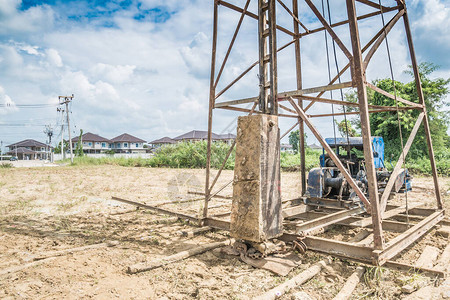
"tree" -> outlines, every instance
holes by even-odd
[[[429,63],[420,63],[419,68],[425,102],[429,119],[430,129],[434,148],[436,152],[442,151],[449,147],[449,138],[447,132],[449,124],[449,112],[444,109],[450,105],[445,100],[445,96],[449,94],[449,88],[450,78],[446,79],[440,78],[430,80],[429,75],[437,69],[436,65]],[[376,113],[370,114],[370,118],[371,134],[375,136],[382,136],[385,142],[385,158],[393,154],[395,158],[400,155],[402,147],[401,146],[399,121],[404,145],[408,138],[420,112],[416,110],[399,111],[398,120],[396,111]],[[373,84],[382,89],[392,94],[396,93],[398,97],[417,103],[419,102],[416,87],[415,80],[405,83],[395,81],[395,90],[393,80],[387,77],[386,79],[375,80]],[[414,142],[409,152],[408,156],[412,158],[420,158],[428,155],[425,134],[423,126],[421,126],[414,140]],[[396,101],[378,93],[368,90],[368,100],[369,104],[394,106]],[[356,93],[351,93],[346,95],[346,100],[356,102]],[[359,119],[351,121],[359,129],[360,127]],[[398,101],[398,107],[403,107],[407,105]],[[413,75],[412,71],[409,70],[404,72]]]
[[[294,153],[298,153],[300,140],[299,137],[299,130],[295,130],[297,131],[292,131],[289,135],[289,144],[292,145]],[[304,133],[304,138],[306,142],[307,137],[306,133]]]
[[[54,149],[54,153],[59,154],[61,153],[61,142],[59,142],[57,146]],[[64,149],[69,149],[69,145],[68,140],[64,140]]]
[[[81,129],[80,128],[80,133],[77,145],[75,149],[75,156],[83,156],[84,154],[83,150],[82,141],[83,130]]]
[[[352,124],[350,120],[347,120],[347,122],[344,120],[340,121],[342,122],[335,121],[339,131],[342,137],[347,137],[347,130],[348,132],[348,136],[351,137],[355,137],[360,136],[356,130],[356,129],[352,127]]]

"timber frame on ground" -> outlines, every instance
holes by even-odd
[[[411,33],[407,12],[404,0],[392,0],[392,6],[382,6],[381,2],[369,0],[346,0],[347,20],[334,23],[328,22],[311,0],[292,0],[292,10],[285,4],[285,0],[258,0],[258,14],[249,11],[250,0],[245,0],[243,8],[223,0],[214,0],[212,49],[208,125],[208,138],[205,195],[202,216],[196,217],[146,205],[146,208],[196,221],[203,225],[224,230],[230,230],[229,214],[208,216],[208,202],[233,181],[213,191],[236,142],[231,146],[221,167],[210,183],[213,109],[223,109],[252,114],[270,114],[294,119],[295,123],[281,138],[282,138],[298,125],[300,134],[301,182],[302,192],[306,189],[304,125],[308,127],[329,155],[363,203],[363,207],[350,209],[338,208],[332,203],[318,202],[317,206],[323,207],[322,212],[306,211],[303,203],[283,210],[285,220],[299,219],[305,222],[297,222],[295,233],[283,232],[282,241],[293,241],[301,238],[308,249],[374,265],[389,265],[400,268],[400,264],[390,261],[397,255],[440,222],[445,224],[443,205],[439,189],[438,180],[427,114]],[[324,103],[355,107],[360,111],[346,113],[359,115],[360,119],[368,181],[368,197],[360,189],[311,121],[312,118],[342,115],[342,113],[308,115],[307,111],[316,103]],[[391,30],[401,18],[403,22],[418,96],[418,103],[412,102],[385,91],[366,81],[366,70],[372,58]],[[418,118],[406,143],[383,193],[379,194],[373,160],[369,114],[382,112],[418,110]],[[422,123],[425,132],[435,189],[436,209],[401,206],[392,206],[387,204],[395,179],[400,172],[406,156]],[[327,33],[349,61],[327,85],[303,89],[300,39],[323,31]],[[258,22],[259,59],[250,66],[221,90],[216,90],[244,19],[251,18]],[[315,233],[332,224],[354,227],[367,227],[373,230],[373,246],[315,237]],[[294,44],[297,90],[277,93],[277,53]],[[223,60],[216,72],[216,57],[218,37],[219,7],[235,11],[240,17]],[[220,101],[220,97],[259,64],[259,96],[236,100]],[[362,47],[360,43],[358,21],[390,13],[393,17]],[[351,87],[357,89],[358,103],[329,99],[322,97],[327,91]],[[402,106],[381,106],[368,104],[367,88],[402,103]],[[322,26],[314,29],[308,28],[299,19],[299,2],[310,9]],[[276,8],[284,9],[292,19],[293,30],[277,25]],[[334,28],[348,26],[351,45],[350,51]],[[289,35],[293,40],[277,49],[277,32]],[[355,1],[372,8],[373,12],[357,16]],[[394,238],[385,242],[385,231],[400,233]],[[351,81],[341,82],[341,76],[349,69]],[[249,103],[253,104],[251,110],[238,105]],[[405,219],[418,221],[414,223],[405,222]],[[279,113],[280,108],[286,112]],[[113,198],[120,201],[126,200]]]

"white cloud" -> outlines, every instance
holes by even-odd
[[[97,78],[101,78],[109,82],[118,84],[119,83],[123,83],[130,79],[136,67],[137,66],[131,65],[112,65],[101,63],[99,63],[90,69],[91,74]]]
[[[16,34],[20,35],[30,33],[37,33],[49,28],[53,25],[54,13],[50,7],[46,5],[31,7],[24,11],[18,10],[21,3],[21,0],[2,0],[0,3],[0,35],[7,35]]]
[[[48,61],[51,65],[58,67],[62,67],[63,65],[62,59],[57,50],[51,48],[46,50],[46,53]]]

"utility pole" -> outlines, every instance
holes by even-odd
[[[53,127],[52,129],[51,125],[46,125],[45,128],[44,133],[48,136],[47,153],[47,159],[51,158],[50,157],[50,149],[51,141],[53,134]]]
[[[60,146],[61,160],[65,159],[64,158],[64,118],[62,118],[61,129],[61,148]],[[62,108],[57,108],[57,111],[62,113],[62,117],[64,114],[65,110]]]
[[[72,93],[72,96],[60,96],[58,97],[60,102],[59,104],[61,105],[65,104],[66,115],[67,119],[68,130],[69,140],[70,153],[71,157],[71,163],[73,163],[73,149],[71,139],[70,125],[69,112],[68,104],[73,100],[74,96]]]

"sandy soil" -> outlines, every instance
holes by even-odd
[[[186,222],[136,209],[132,206],[111,200],[112,195],[136,201],[155,204],[177,200],[200,198],[195,195],[187,195],[188,190],[203,191],[204,170],[189,170],[142,168],[129,168],[114,166],[88,167],[25,168],[0,169],[0,299],[77,299],[84,298],[107,299],[115,298],[126,299],[247,299],[260,294],[308,268],[323,256],[310,252],[301,257],[303,264],[286,277],[279,277],[267,271],[254,268],[241,262],[237,257],[223,257],[212,251],[144,273],[130,275],[126,273],[127,267],[135,263],[163,257],[204,243],[228,239],[227,232],[216,231],[193,237],[183,237],[178,232],[194,228]],[[301,287],[290,292],[284,299],[290,299],[293,293],[303,290],[316,299],[330,299],[336,294],[357,265],[351,262],[334,259],[330,267]],[[402,298],[400,288],[405,281],[427,280],[416,274],[404,274],[384,269],[380,280],[368,275],[364,283],[359,285],[353,298]],[[68,254],[22,270],[5,274],[6,270],[32,262],[34,257],[58,250],[100,243],[112,240],[120,242],[117,246],[94,249]],[[398,260],[412,261],[418,257],[427,243],[443,249],[449,241],[437,236],[432,231]],[[284,199],[296,198],[300,193],[298,173],[282,173],[282,191]],[[432,180],[428,178],[415,178],[415,195],[411,195],[409,201],[423,200],[432,201]],[[163,206],[196,215],[202,208],[201,201],[187,203],[173,203]],[[229,200],[214,200],[210,205],[212,214],[224,212],[229,206]],[[447,191],[450,187],[450,178],[440,179],[447,208],[450,201]],[[229,181],[234,174],[226,170],[216,186],[218,188]],[[339,232],[344,240],[358,231]],[[231,195],[232,187],[228,186],[221,194]],[[369,270],[371,275],[378,270]]]

